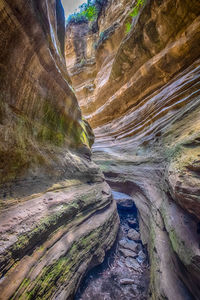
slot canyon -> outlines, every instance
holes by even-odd
[[[200,0],[88,0],[78,11],[69,15],[68,9],[70,0],[0,0],[0,300],[16,299],[27,300],[41,299],[68,300],[200,300]]]

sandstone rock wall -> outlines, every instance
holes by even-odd
[[[33,0],[29,1],[19,0],[0,0],[0,135],[0,293],[0,299],[72,299],[82,277],[89,268],[101,262],[105,255],[105,251],[111,247],[115,239],[118,227],[118,218],[108,185],[99,169],[91,160],[90,148],[95,137],[89,125],[83,119],[66,70],[64,54],[65,30],[64,12],[60,0]]]
[[[83,35],[86,58],[82,65],[74,63],[78,52],[74,49],[70,54],[71,59],[68,68],[77,97],[85,117],[93,128],[96,138],[93,150],[95,160],[101,167],[110,185],[119,190],[130,194],[134,199],[140,214],[140,224],[143,241],[148,244],[151,268],[151,279],[149,295],[150,299],[200,299],[200,251],[199,247],[200,201],[200,179],[199,175],[200,139],[199,131],[200,107],[199,63],[200,35],[200,1],[158,1],[152,0],[146,2],[138,14],[131,21],[129,14],[137,1],[109,1],[104,13],[98,18],[99,32],[94,34],[89,30]],[[75,25],[67,30],[66,40],[72,42],[77,29]],[[130,33],[125,33],[126,23],[132,21]],[[66,48],[66,58],[70,52]],[[91,50],[91,39],[94,43]],[[82,32],[79,25],[78,32]],[[93,65],[89,64],[92,59]]]

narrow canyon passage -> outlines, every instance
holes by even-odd
[[[200,0],[88,0],[84,3],[80,0],[0,0],[0,300],[200,300]]]
[[[120,299],[129,300],[134,299],[143,300],[148,299],[149,275],[148,257],[147,250],[142,244],[140,236],[139,226],[137,213],[137,209],[131,197],[123,193],[112,191],[113,197],[117,204],[118,212],[120,219],[120,227],[117,238],[113,247],[108,251],[102,264],[96,267],[89,272],[84,279],[75,297],[75,300],[91,300],[95,299],[100,300],[113,300]]]

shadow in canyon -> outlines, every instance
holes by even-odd
[[[149,265],[147,251],[141,241],[140,237],[137,210],[132,198],[126,194],[115,191],[113,191],[113,196],[117,204],[118,212],[120,219],[120,227],[115,244],[107,254],[102,264],[95,267],[87,273],[80,286],[73,300],[115,300],[120,299],[129,300],[133,299],[144,300],[148,298],[149,272]]]

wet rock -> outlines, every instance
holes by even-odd
[[[134,279],[124,278],[125,279],[121,279],[120,282],[121,285],[127,285],[134,284],[135,283]]]
[[[128,233],[127,237],[131,240],[135,241],[139,241],[140,240],[140,236],[139,232],[138,232],[134,229],[130,229],[128,232]]]
[[[121,254],[125,257],[129,257],[136,258],[137,256],[138,255],[134,252],[128,249],[125,249],[121,248],[119,249],[120,253],[123,253]]]
[[[134,269],[136,271],[141,271],[141,267],[139,263],[138,263],[136,259],[128,257],[127,259],[126,257],[125,264],[128,268]]]
[[[119,243],[120,246],[126,249],[128,249],[134,252],[137,252],[138,250],[138,244],[133,241],[129,240],[124,238],[125,239],[120,240]]]

